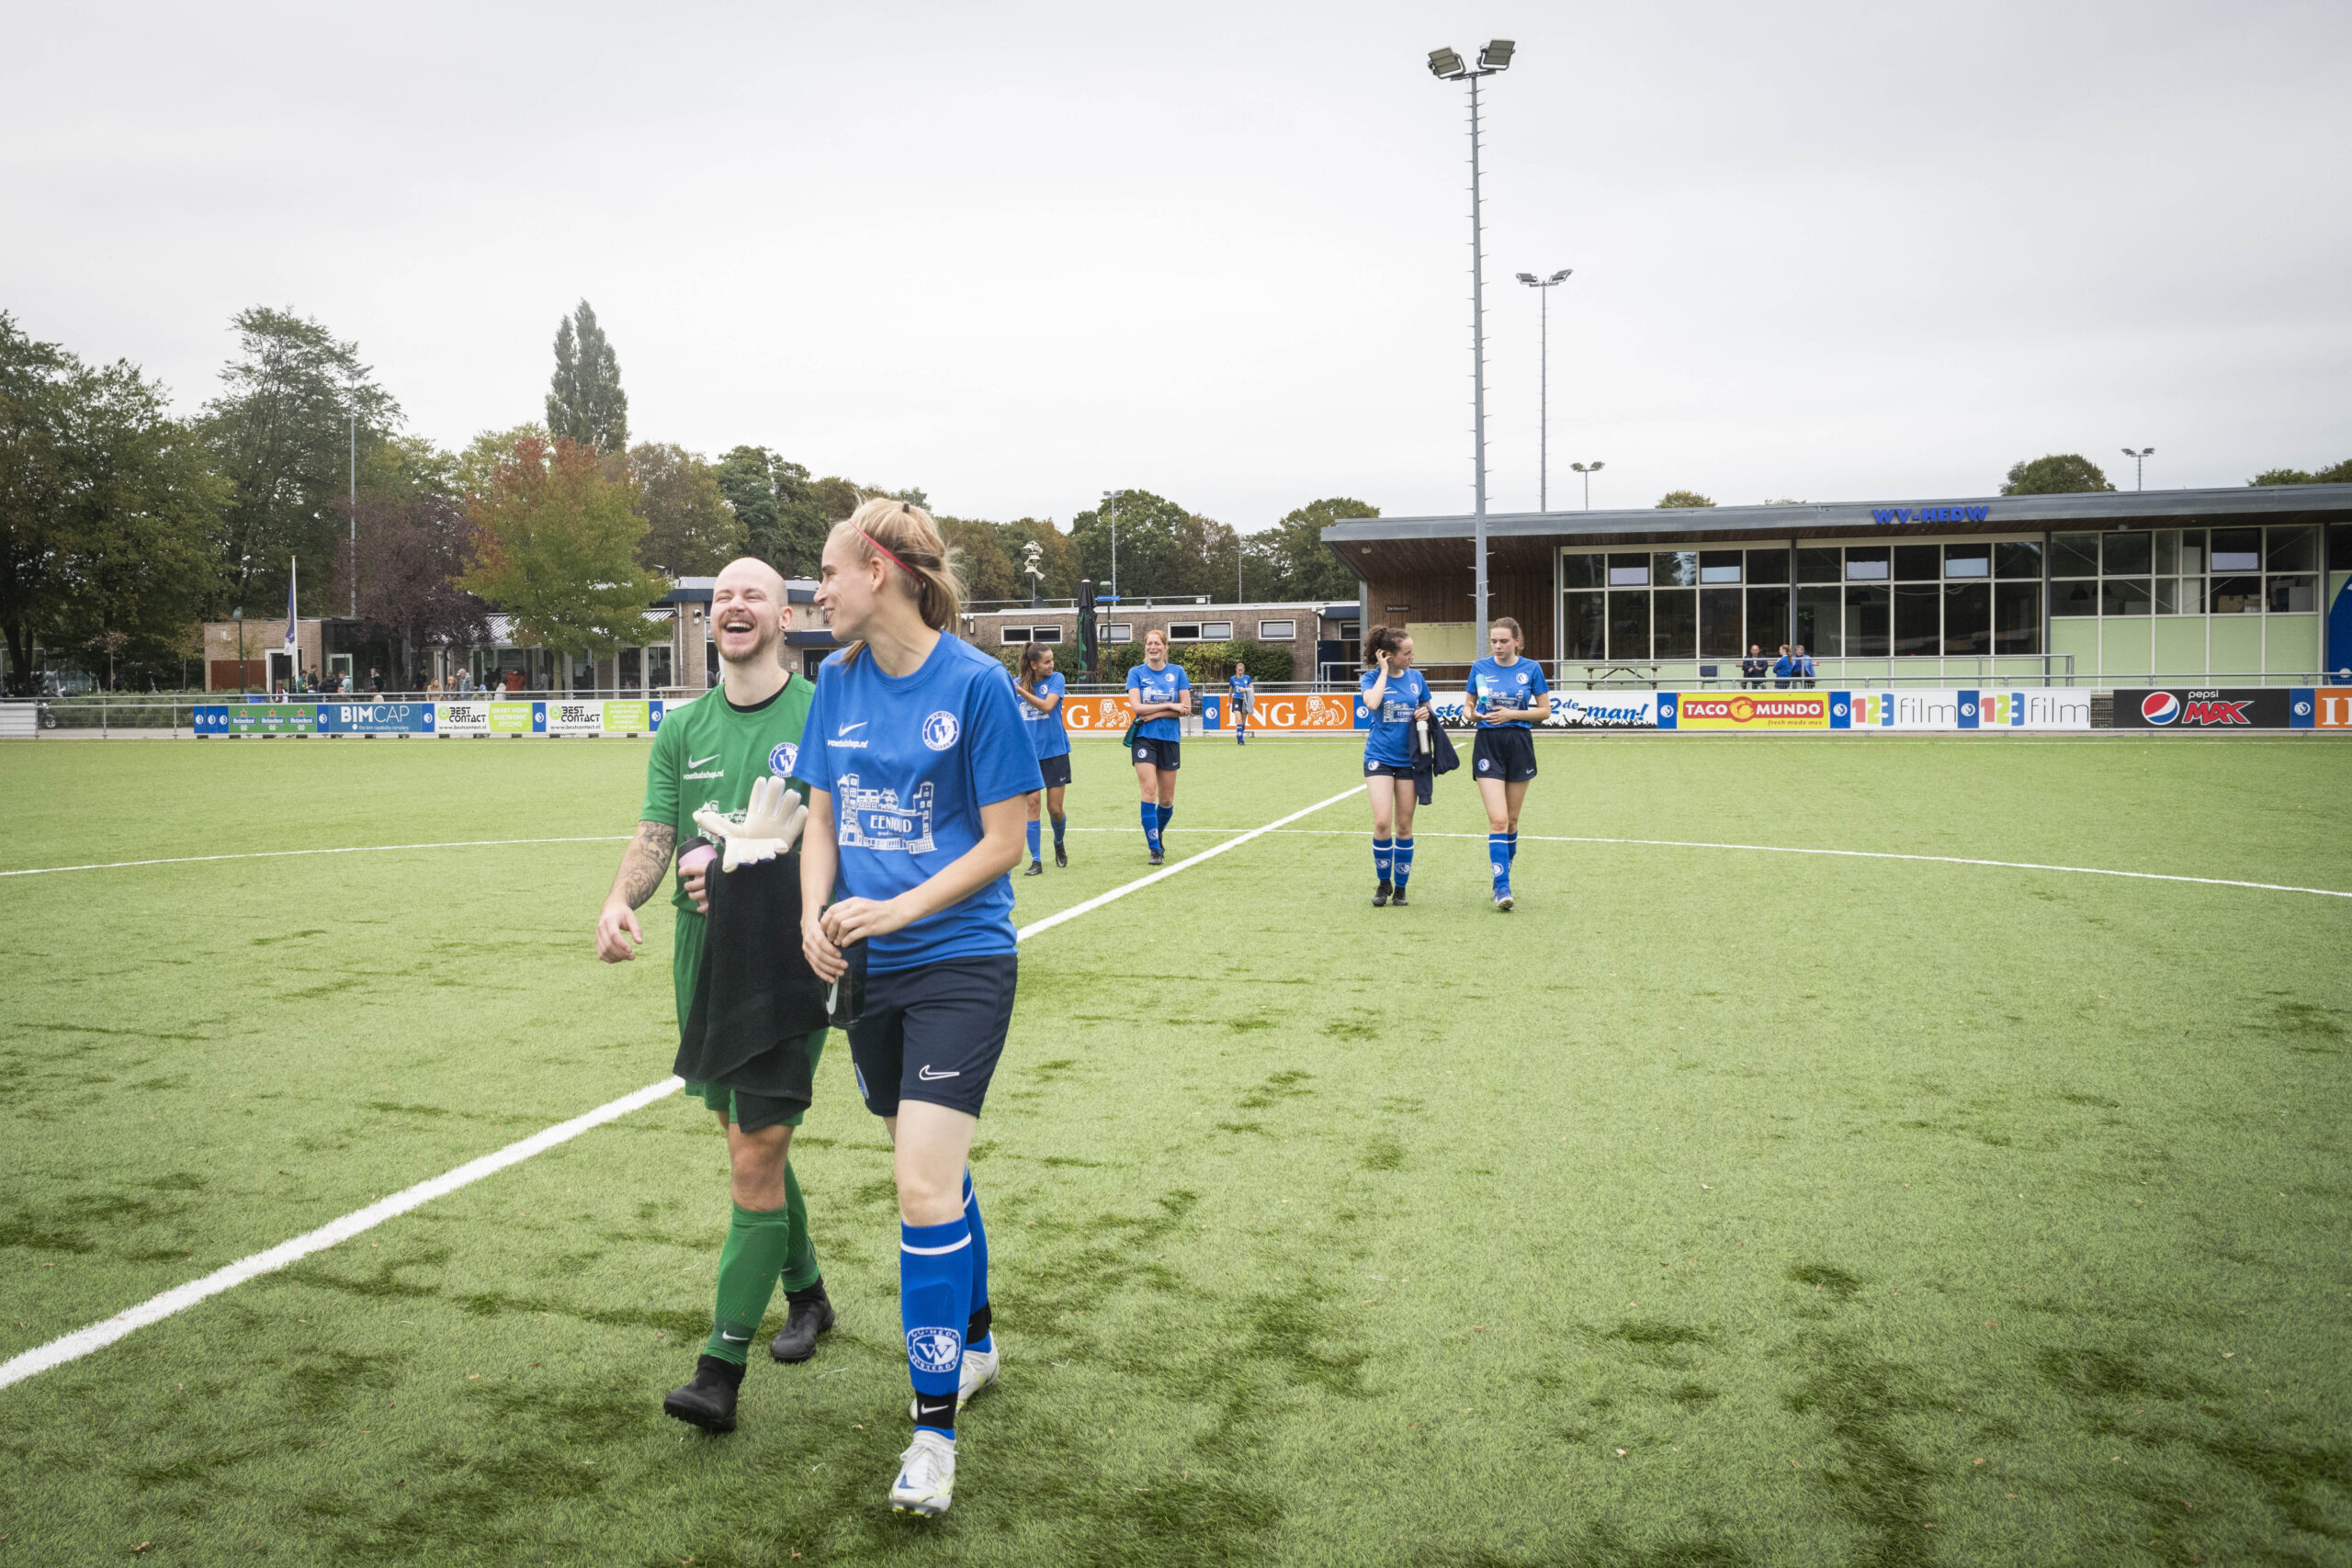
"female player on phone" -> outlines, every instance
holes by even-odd
[[[1490,656],[1475,662],[1468,682],[1469,705],[1476,722],[1473,772],[1489,819],[1488,841],[1495,908],[1508,913],[1513,907],[1510,874],[1515,858],[1519,818],[1528,785],[1537,773],[1530,726],[1549,717],[1548,685],[1537,662],[1521,657],[1521,631],[1515,618],[1498,617],[1489,624]]]
[[[1141,819],[1152,866],[1163,863],[1163,834],[1172,813],[1181,754],[1181,718],[1192,711],[1192,697],[1187,671],[1168,662],[1168,642],[1164,632],[1155,627],[1145,635],[1145,662],[1129,670],[1126,683],[1136,729],[1132,756],[1141,795]]]
[[[1041,798],[1052,823],[1056,866],[1066,869],[1064,792],[1070,780],[1071,746],[1061,716],[1066,682],[1055,670],[1055,654],[1051,645],[1031,642],[1022,651],[1015,691],[1023,705],[1022,715],[1039,762],[1045,790],[1027,797],[1028,824],[1026,829],[1029,861],[1026,876],[1042,874],[1040,813]]]
[[[803,842],[801,936],[808,962],[837,995],[863,999],[834,1010],[845,1025],[859,1090],[890,1132],[901,1224],[901,1318],[914,1393],[914,1432],[888,1495],[894,1510],[938,1516],[952,1501],[958,1405],[998,1374],[988,1300],[986,1238],[967,1159],[989,1079],[1006,1039],[1018,979],[1010,871],[1021,860],[1024,798],[1041,790],[1041,775],[1012,683],[1000,661],[944,630],[955,624],[962,593],[933,518],[903,502],[873,500],[833,528],[823,550],[816,602],[846,648],[825,661],[807,722],[798,773],[812,786]]]
[[[1412,822],[1417,799],[1413,760],[1413,726],[1430,717],[1432,694],[1424,677],[1411,668],[1414,642],[1401,628],[1375,626],[1367,640],[1368,670],[1362,682],[1359,697],[1370,718],[1363,761],[1374,816],[1374,855],[1378,879],[1373,904],[1405,906],[1413,857]]]

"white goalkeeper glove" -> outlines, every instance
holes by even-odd
[[[797,793],[786,790],[782,781],[770,776],[755,782],[741,821],[706,807],[695,813],[694,820],[707,837],[725,845],[721,871],[731,872],[742,864],[766,862],[788,852],[798,837],[807,818],[806,804]]]

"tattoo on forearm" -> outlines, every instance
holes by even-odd
[[[621,895],[631,908],[641,907],[658,889],[669,864],[676,839],[676,829],[673,825],[642,821],[626,852],[612,890]]]

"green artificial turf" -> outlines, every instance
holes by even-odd
[[[0,1562],[730,1563],[1905,1564],[2352,1562],[2352,1176],[2346,1176],[2352,899],[1983,866],[1584,841],[1612,837],[1947,855],[2352,889],[2352,751],[2322,740],[1584,737],[1544,740],[1510,917],[1487,908],[1482,814],[1459,774],[1422,815],[1411,908],[1374,910],[1363,800],[1353,797],[1036,937],[973,1164],[989,1227],[1004,1380],[965,1414],[956,1506],[935,1525],[892,1517],[880,1502],[907,1430],[888,1161],[836,1041],[795,1153],[841,1324],[806,1367],[753,1360],[738,1433],[708,1438],[659,1415],[702,1340],[727,1203],[722,1142],[675,1097],[0,1393]],[[673,1050],[666,909],[650,908],[645,960],[599,966],[587,936],[642,788],[643,743],[242,741],[0,746],[0,867],[519,838],[588,841],[241,859],[0,879],[0,1356],[16,1354],[661,1077]],[[1359,771],[1347,740],[1189,745],[1171,860],[1348,789]],[[1069,870],[1015,881],[1024,923],[1145,874],[1132,786],[1114,747],[1079,749]]]

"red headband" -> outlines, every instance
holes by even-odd
[[[910,577],[921,581],[919,576],[876,538],[861,529],[861,536],[866,538],[869,544],[891,562]]]

